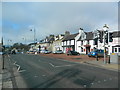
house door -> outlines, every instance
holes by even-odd
[[[86,53],[87,55],[90,51],[90,47],[86,47]]]

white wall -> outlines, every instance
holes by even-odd
[[[67,41],[67,45],[70,45],[70,41]]]
[[[113,38],[113,42],[109,42],[108,45],[110,46],[109,49],[109,56],[111,52],[112,54],[112,46],[120,45],[120,37],[118,38]],[[120,54],[120,52],[116,52],[119,54]]]
[[[77,41],[76,45],[77,43],[76,47],[77,47],[76,51],[82,54],[86,54],[86,50],[85,52],[84,49],[85,49],[87,48],[83,46],[87,44],[87,40],[85,40],[84,42],[83,40],[83,45],[81,46],[81,42],[82,41]],[[89,45],[91,45],[90,50],[94,48],[94,44],[93,46],[94,42],[93,40],[89,40]],[[83,50],[83,52],[81,52],[81,48],[82,46]]]

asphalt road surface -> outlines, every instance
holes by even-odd
[[[15,84],[14,87],[21,88],[118,88],[118,72],[113,71],[100,68],[84,64],[83,64],[72,62],[67,61],[60,59],[51,58],[37,55],[25,54],[17,54],[15,55],[9,55],[5,60],[10,63],[13,68],[14,72],[13,78],[14,77],[15,77],[14,84]],[[14,74],[17,73],[16,75]],[[15,68],[17,69],[14,69]]]

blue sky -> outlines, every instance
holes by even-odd
[[[21,38],[26,38],[26,41],[29,42],[33,42],[33,35],[34,33],[29,30],[35,28],[36,32],[36,36],[37,40],[43,39],[44,38],[50,34],[55,34],[55,35],[59,34],[63,34],[66,30],[71,32],[72,33],[77,33],[80,27],[84,29],[86,31],[91,31],[102,28],[104,24],[108,24],[110,28],[110,30],[118,30],[118,3],[116,2],[3,2],[2,5],[2,32],[6,45],[8,42],[8,40],[12,40],[11,44],[12,43],[17,42],[21,42],[25,43],[25,41]]]

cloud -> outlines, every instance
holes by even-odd
[[[26,36],[27,41],[33,41],[33,32],[30,32],[31,26],[34,26],[36,30],[36,36],[38,40],[43,38],[50,34],[59,34],[63,33],[67,30],[68,30],[72,33],[76,33],[80,27],[84,28],[85,31],[91,31],[95,29],[102,28],[102,27],[104,24],[108,24],[110,26],[111,30],[118,29],[117,24],[118,26],[118,21],[117,23],[118,17],[118,8],[117,3],[113,2],[93,2],[48,2],[15,2],[4,2],[2,6],[3,10],[2,8],[3,19],[2,21],[4,25],[3,26],[3,32],[5,37],[6,35],[6,41],[8,37],[9,38],[13,39],[15,41],[23,42],[22,37],[22,35]],[[8,24],[6,23],[9,22]]]

